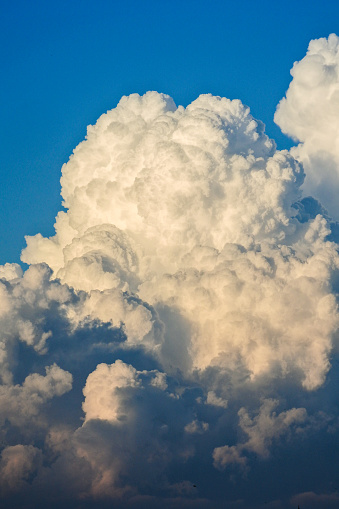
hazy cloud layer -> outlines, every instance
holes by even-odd
[[[264,127],[241,102],[204,94],[186,108],[176,106],[170,97],[154,92],[122,98],[117,107],[99,118],[62,170],[62,194],[67,211],[57,215],[54,238],[29,237],[21,259],[31,266],[24,274],[17,264],[7,264],[0,268],[0,360],[1,488],[6,507],[60,507],[175,507],[282,508],[306,502],[319,509],[325,500],[332,508],[338,499],[331,461],[318,473],[317,463],[337,449],[339,412],[336,394],[338,338],[337,300],[339,259],[335,223],[325,209],[333,210],[315,184],[313,152],[320,150],[334,158],[333,143],[318,145],[311,140],[332,108],[320,93],[324,104],[302,128],[300,121],[316,99],[299,90],[299,79],[315,83],[319,70],[336,52],[336,35],[327,40],[312,41],[306,59],[294,66],[294,79],[275,116],[283,129],[304,142],[291,152],[278,150],[264,132]],[[304,167],[311,170],[305,184],[324,202],[304,198]],[[269,474],[271,481],[264,494],[257,491]],[[323,70],[326,87],[328,72],[334,89],[334,71]],[[309,460],[309,451],[316,450],[315,460]]]

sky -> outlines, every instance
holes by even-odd
[[[302,58],[311,39],[337,32],[338,6],[336,1],[271,2],[267,1],[160,1],[91,1],[16,1],[0,3],[2,80],[0,84],[1,120],[1,212],[2,216],[0,262],[18,262],[21,251],[25,245],[24,236],[39,233],[52,236],[54,219],[61,205],[59,180],[61,167],[68,159],[76,145],[85,137],[87,125],[94,124],[99,116],[116,105],[122,96],[152,90],[169,94],[177,104],[186,105],[203,93],[241,99],[251,110],[254,116],[265,123],[268,134],[277,141],[279,148],[289,147],[291,143],[273,122],[275,107],[287,89],[291,78],[289,72],[293,62]]]
[[[278,509],[339,507],[338,307],[339,277],[339,6],[337,2],[198,1],[52,2],[0,2],[1,44],[1,122],[0,375],[0,494],[3,508],[175,508]]]

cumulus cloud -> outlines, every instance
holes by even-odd
[[[5,263],[5,265],[1,266],[0,267],[0,279],[12,280],[22,276],[23,272],[19,264],[13,263]]]
[[[321,38],[310,42],[306,56],[300,62],[295,62],[291,72],[293,78],[285,97],[280,102],[275,115],[275,120],[284,132],[301,143],[291,150],[292,155],[303,163],[306,171],[306,178],[304,192],[318,198],[325,206],[333,218],[339,220],[339,210],[337,196],[337,191],[339,183],[339,136],[338,127],[339,99],[339,39],[334,33],[327,38]]]
[[[324,207],[313,198],[303,199],[304,174],[301,153],[276,150],[275,143],[266,136],[263,126],[241,102],[204,94],[184,109],[163,93],[149,92],[141,97],[136,94],[122,98],[117,107],[101,116],[62,169],[62,194],[66,210],[57,214],[54,237],[29,236],[21,259],[30,266],[24,273],[15,263],[0,267],[0,356],[1,370],[0,405],[3,487],[8,508],[13,502],[13,493],[28,493],[36,508],[50,497],[62,504],[80,501],[100,507],[113,501],[116,507],[221,507],[250,507],[249,499],[243,499],[245,477],[254,494],[258,472],[264,474],[267,463],[286,453],[286,464],[301,440],[311,444],[315,433],[336,437],[339,429],[335,414],[331,414],[336,368],[338,315],[337,304],[338,245],[334,242],[333,223]],[[276,116],[282,119],[293,90],[293,83]],[[307,146],[307,130],[294,132]],[[325,43],[333,50],[334,38]]]
[[[7,420],[13,424],[27,425],[29,419],[39,414],[40,408],[46,401],[56,396],[60,396],[72,389],[72,375],[68,372],[63,370],[55,364],[46,368],[46,376],[43,376],[36,373],[27,376],[22,385],[4,385],[0,386],[0,421],[3,424]]]
[[[101,291],[88,299],[90,317],[108,320],[121,309],[115,323],[124,322],[130,341],[140,341],[151,329],[151,313],[140,306],[129,318],[125,317],[125,301],[115,305],[105,314],[102,291],[133,292],[157,309],[167,307],[175,310],[183,319],[188,330],[187,364],[202,370],[212,363],[224,363],[223,357],[228,356],[228,365],[241,363],[252,377],[260,376],[276,365],[285,373],[297,369],[303,373],[303,384],[311,389],[321,384],[329,368],[328,359],[331,348],[331,334],[336,326],[336,306],[329,285],[330,273],[336,268],[338,260],[335,246],[325,242],[329,226],[320,216],[304,225],[298,222],[293,204],[301,197],[300,187],[304,179],[303,169],[286,151],[278,152],[264,133],[263,128],[240,102],[206,95],[200,97],[186,108],[175,108],[172,99],[151,91],[142,97],[134,95],[122,99],[117,108],[100,117],[96,125],[88,129],[87,139],[78,146],[70,160],[63,168],[62,192],[68,212],[59,214],[56,224],[56,236],[50,239],[31,237],[21,259],[28,263],[47,261],[54,271],[55,277],[79,290]],[[167,348],[165,362],[175,362]],[[313,340],[305,341],[305,329]]]
[[[126,387],[134,387],[138,385],[137,372],[132,366],[124,364],[121,360],[117,360],[113,365],[109,366],[102,364],[98,365],[95,371],[88,376],[86,384],[83,391],[85,398],[83,405],[83,409],[85,414],[85,420],[96,419],[100,419],[112,421],[118,421],[120,416],[119,413],[119,389]]]

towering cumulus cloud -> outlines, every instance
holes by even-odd
[[[311,495],[308,482],[292,483],[296,475],[295,453],[305,461],[301,451],[330,434],[337,440],[338,429],[331,378],[335,380],[338,318],[336,297],[339,263],[338,246],[333,239],[333,224],[319,203],[310,213],[302,197],[305,170],[299,161],[308,145],[308,130],[318,130],[318,115],[304,127],[287,115],[296,88],[291,87],[277,114],[304,142],[295,158],[287,151],[277,151],[274,143],[264,134],[264,127],[241,102],[204,94],[186,108],[176,106],[170,97],[154,92],[123,97],[116,108],[101,116],[62,169],[62,194],[66,210],[57,214],[54,238],[29,237],[21,259],[31,266],[23,275],[19,266],[7,264],[1,268],[1,353],[0,420],[3,449],[0,462],[1,488],[8,507],[28,498],[34,507],[45,507],[47,499],[52,507],[211,507],[250,508],[271,501],[270,507],[281,508],[306,498],[316,505],[325,495]],[[327,41],[313,41],[309,51],[328,58],[336,52],[337,39],[333,36]],[[258,484],[263,483],[268,468],[277,471],[277,463],[290,488],[279,491],[280,479],[274,479],[258,496]],[[314,83],[320,63],[318,55],[310,66],[305,60]],[[328,473],[324,468],[321,489]],[[301,75],[297,64],[295,80]]]
[[[300,62],[295,62],[291,72],[293,79],[284,99],[279,104],[275,117],[276,122],[286,134],[301,142],[292,152],[297,159],[303,162],[306,172],[305,192],[319,199],[328,209],[333,218],[339,220],[339,203],[338,199],[339,177],[339,127],[338,123],[339,107],[339,39],[335,34],[331,34],[328,39],[322,38],[310,42],[307,54]]]

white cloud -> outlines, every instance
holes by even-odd
[[[120,360],[118,360],[110,366],[103,364],[99,364],[94,371],[88,377],[83,391],[85,398],[83,405],[83,409],[85,413],[85,420],[96,419],[102,419],[112,421],[119,421],[119,408],[120,402],[119,393],[119,389],[127,387],[134,387],[140,384],[137,371],[131,366],[124,363]]]
[[[182,497],[198,501],[194,475],[202,481],[202,493],[213,497],[202,476],[206,472],[221,491],[225,481],[216,470],[233,464],[248,474],[256,458],[269,460],[272,449],[302,431],[304,438],[330,425],[337,430],[320,395],[336,351],[338,320],[336,287],[339,264],[338,245],[328,239],[331,224],[320,204],[317,214],[307,214],[301,203],[304,169],[288,151],[276,151],[274,143],[265,135],[262,123],[255,120],[241,102],[204,94],[186,108],[176,106],[169,96],[150,92],[123,98],[115,109],[100,117],[63,168],[61,183],[66,211],[57,215],[54,238],[28,237],[22,260],[31,265],[24,274],[16,264],[0,266],[0,396],[1,438],[4,445],[1,466],[8,486],[19,486],[37,498],[41,492],[65,493],[68,500],[88,498],[96,503],[108,497],[125,507],[150,499],[158,508],[167,497],[169,506],[184,504]],[[292,85],[276,116],[305,144],[294,151],[299,158],[310,142],[308,133],[320,126],[309,119],[304,129],[286,113],[300,77],[307,89],[326,87],[334,71],[321,68],[319,53],[324,52],[326,63],[336,49],[336,38],[309,46],[316,57],[295,65]],[[315,425],[318,410],[323,411],[322,427]],[[242,500],[228,506],[244,506]]]
[[[172,100],[163,94],[149,92],[142,97],[136,94],[123,98],[117,107],[100,118],[63,168],[62,191],[68,211],[57,218],[55,238],[28,237],[22,259],[28,263],[44,261],[50,264],[56,276],[76,289],[92,292],[79,313],[124,327],[130,344],[146,343],[159,354],[164,366],[178,364],[177,351],[169,346],[160,347],[162,340],[154,337],[152,313],[143,304],[131,306],[121,292],[126,291],[135,293],[161,313],[164,308],[174,310],[186,324],[188,360],[177,366],[203,369],[212,364],[234,366],[240,362],[252,378],[280,371],[282,376],[297,370],[301,372],[303,386],[313,389],[322,384],[328,370],[333,334],[337,326],[336,308],[329,281],[339,259],[335,246],[324,241],[329,227],[321,217],[302,225],[293,216],[297,214],[293,205],[301,196],[300,188],[304,178],[302,167],[285,151],[275,151],[274,143],[267,138],[261,125],[240,102],[206,95],[200,97],[186,108],[175,108]],[[172,343],[172,323],[166,323],[167,335]]]
[[[301,142],[297,147],[292,149],[291,153],[304,164],[306,175],[304,190],[305,195],[310,194],[318,198],[336,220],[339,220],[339,210],[337,196],[337,191],[339,183],[339,136],[338,125],[339,103],[339,39],[334,33],[327,38],[316,39],[310,42],[306,56],[299,62],[295,62],[291,72],[293,79],[286,94],[286,98],[282,99],[275,114],[275,121],[286,134]]]
[[[27,376],[22,385],[0,385],[0,423],[4,424],[6,420],[10,421],[12,425],[18,425],[23,426],[27,425],[30,419],[38,417],[44,403],[55,396],[61,396],[72,389],[72,375],[55,364],[46,368],[46,375],[44,376],[34,373]]]
[[[19,277],[22,277],[23,273],[23,272],[19,264],[13,263],[5,263],[5,265],[0,266],[0,279],[3,278],[10,281]]]

